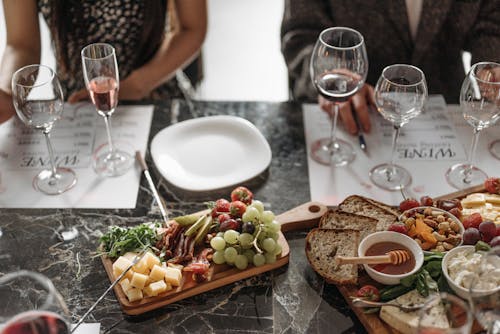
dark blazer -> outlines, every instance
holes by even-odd
[[[491,61],[500,62],[500,0],[423,0],[422,10],[415,43],[411,38],[408,21],[405,0],[286,0],[281,29],[281,46],[288,70],[290,87],[295,98],[301,101],[317,101],[317,93],[311,82],[309,71],[309,62],[314,44],[320,32],[327,27],[338,26],[346,26],[356,29],[364,36],[369,60],[369,71],[367,82],[374,85],[385,66],[396,63],[410,63],[422,69],[425,73],[430,94],[443,94],[448,103],[457,103],[464,74],[461,55],[462,49],[472,52],[472,63],[480,61]]]

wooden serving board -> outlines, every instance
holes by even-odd
[[[275,269],[285,265],[289,262],[289,256],[290,250],[287,242],[282,232],[298,229],[305,229],[317,226],[319,220],[327,210],[326,206],[318,202],[309,202],[290,210],[276,217],[277,221],[281,223],[282,228],[277,241],[283,249],[281,253],[274,264],[268,264],[258,267],[251,265],[246,270],[238,270],[237,268],[226,265],[217,265],[212,263],[210,271],[212,271],[211,279],[205,282],[197,283],[191,279],[190,273],[184,273],[182,286],[176,289],[166,292],[155,297],[145,298],[140,301],[134,302],[129,302],[121,287],[117,284],[114,288],[115,294],[124,312],[129,315],[138,315],[181,300],[231,283]],[[102,261],[111,283],[114,279],[111,259],[103,256]]]

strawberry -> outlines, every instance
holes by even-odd
[[[230,215],[234,217],[241,217],[246,210],[246,204],[242,202],[237,200],[230,203]]]
[[[223,198],[219,199],[213,204],[213,207],[211,213],[212,217],[215,218],[219,215],[223,213],[229,213],[230,209],[230,202],[225,199],[221,199]],[[210,202],[211,205],[214,202]]]
[[[487,191],[492,194],[500,194],[500,178],[492,177],[490,177],[484,181],[484,186],[486,190]]]
[[[251,205],[253,198],[253,194],[248,188],[241,186],[240,186],[236,188],[231,192],[231,201],[240,201],[247,205]]]

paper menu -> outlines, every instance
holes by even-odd
[[[34,190],[32,186],[32,179],[44,166],[48,166],[48,153],[41,131],[31,131],[14,119],[0,125],[0,207],[9,208],[135,208],[137,199],[140,179],[140,170],[136,166],[122,176],[111,178],[98,177],[92,168],[91,155],[95,148],[107,142],[104,120],[95,111],[94,107],[88,103],[73,105],[66,105],[63,115],[64,119],[57,122],[51,135],[57,161],[61,165],[70,167],[75,171],[77,178],[76,186],[63,194],[55,196],[48,196]],[[114,143],[133,155],[138,150],[144,155],[146,151],[153,112],[153,106],[119,106],[111,118]]]
[[[412,178],[411,186],[405,191],[410,195],[418,198],[423,195],[437,196],[456,191],[445,181],[445,172],[452,165],[466,161],[472,135],[472,127],[466,124],[457,105],[446,106],[441,96],[431,96],[424,112],[404,126],[398,147],[396,162],[410,171]],[[383,190],[375,186],[369,179],[369,171],[376,165],[390,161],[392,129],[390,124],[376,113],[371,113],[372,129],[371,134],[365,134],[368,150],[368,156],[360,149],[356,137],[348,134],[340,127],[338,133],[338,137],[350,142],[356,151],[356,158],[350,165],[343,167],[332,167],[320,165],[310,158],[310,146],[313,141],[329,135],[329,118],[317,105],[307,104],[303,106],[305,134],[307,149],[311,199],[330,205],[336,205],[349,195],[356,194],[373,198],[391,205],[396,205],[401,201],[402,197],[399,191],[393,192]],[[488,151],[487,147],[489,142],[500,138],[500,124],[482,131],[475,158],[476,164],[489,175],[498,175],[500,164]]]

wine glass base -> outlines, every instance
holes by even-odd
[[[489,150],[490,152],[495,158],[500,160],[500,139],[494,141],[489,144]]]
[[[74,171],[68,168],[58,167],[54,176],[51,170],[43,170],[34,178],[33,182],[33,186],[36,190],[48,195],[57,195],[61,194],[70,189],[76,184],[77,180]]]
[[[312,159],[321,164],[325,165],[338,166],[336,167],[344,166],[350,163],[354,160],[355,156],[355,152],[351,144],[343,140],[337,139],[336,142],[337,146],[331,143],[329,138],[322,138],[312,143],[311,151],[311,155]]]
[[[374,167],[370,170],[369,175],[371,180],[374,184],[380,188],[391,191],[396,191],[408,187],[411,183],[412,180],[411,175],[406,169],[398,165],[382,164]]]
[[[109,151],[109,147],[107,144],[101,146],[96,150],[94,154],[93,167],[96,173],[101,176],[110,177],[115,177],[120,176],[126,173],[132,166],[134,162],[132,155],[126,152],[119,149],[116,149],[112,152]]]
[[[478,168],[473,165],[470,169],[470,173],[468,177],[466,177],[466,172],[470,166],[466,164],[456,164],[451,167],[447,170],[445,175],[448,183],[453,187],[457,189],[462,189],[470,187],[476,185],[481,184],[487,179],[487,174]]]

